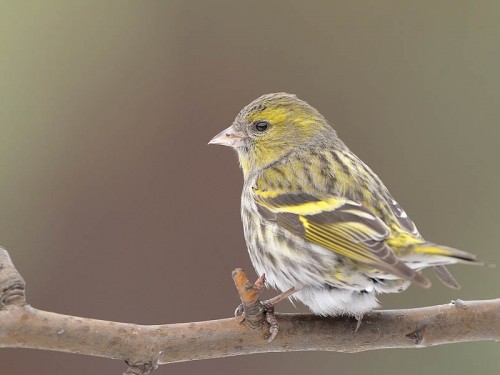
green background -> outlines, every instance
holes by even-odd
[[[322,2],[146,1],[0,1],[0,244],[7,248],[27,282],[29,303],[36,307],[57,312],[109,320],[153,324],[215,319],[229,316],[238,301],[230,276],[232,269],[241,265],[254,277],[245,248],[239,216],[239,198],[243,177],[230,150],[205,145],[211,137],[230,124],[240,108],[261,94],[278,91],[293,92],[319,109],[335,126],[342,139],[379,174],[428,240],[471,251],[489,262],[500,264],[497,235],[500,223],[500,67],[500,1],[327,1]],[[157,374],[254,374],[258,372],[281,374],[471,374],[498,374],[500,370],[500,345],[492,342],[457,344],[417,350],[385,350],[356,354],[322,353],[269,354],[176,364],[159,368]],[[451,269],[464,286],[461,291],[449,290],[435,281],[430,291],[414,287],[402,294],[381,297],[384,308],[415,307],[449,302],[453,299],[485,299],[499,297],[499,270],[456,266]],[[42,351],[4,349],[0,351],[1,374],[56,374],[121,373],[125,365],[117,361]],[[293,311],[293,306],[284,304],[279,311]]]

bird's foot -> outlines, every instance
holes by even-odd
[[[272,342],[278,334],[279,330],[279,324],[275,315],[275,305],[281,302],[289,297],[299,289],[292,288],[268,300],[264,301],[260,301],[261,309],[264,316],[265,321],[269,324],[270,328],[270,334],[268,338],[268,342]],[[252,287],[259,293],[264,289],[265,281],[265,276],[263,273],[257,280]],[[235,317],[241,316],[244,318],[240,321],[245,322],[245,309],[243,303],[237,306],[234,312]]]
[[[279,324],[275,315],[275,305],[279,303],[288,298],[298,290],[296,288],[292,288],[268,300],[261,302],[262,309],[266,321],[270,326],[270,335],[268,338],[268,342],[272,342],[278,334],[279,330]]]
[[[262,312],[264,316],[265,321],[269,324],[270,328],[269,329],[270,334],[268,338],[268,342],[272,342],[275,338],[278,333],[279,329],[279,324],[275,315],[275,310],[274,303],[270,300],[266,300],[268,301],[260,302]],[[242,303],[234,310],[235,317],[242,316],[241,324],[245,321],[244,307]]]
[[[267,301],[263,301],[265,302],[261,302],[262,308],[266,322],[270,325],[269,332],[268,342],[272,342],[275,338],[277,335],[279,331],[279,324],[275,315],[275,309],[274,304]]]

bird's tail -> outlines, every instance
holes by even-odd
[[[461,263],[484,266],[487,264],[477,259],[475,255],[464,251],[444,246],[438,245],[431,243],[426,242],[424,243],[415,245],[411,249],[412,254],[419,254],[431,256],[432,258],[436,258],[438,262],[440,257],[442,261],[449,264],[456,263]]]
[[[445,265],[448,264],[461,263],[482,266],[493,266],[477,259],[475,255],[464,251],[431,243],[426,242],[414,246],[411,250],[412,254],[425,256],[432,267],[437,278],[446,286],[455,289],[459,289],[460,285]]]

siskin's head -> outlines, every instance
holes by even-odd
[[[218,144],[232,147],[236,150],[244,173],[248,174],[255,170],[266,166],[280,159],[296,149],[306,148],[329,141],[337,140],[335,132],[320,113],[306,102],[299,99],[294,95],[285,93],[264,94],[241,110],[231,126],[223,131],[211,140],[208,144]]]

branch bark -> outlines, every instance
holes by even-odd
[[[268,352],[315,351],[359,352],[369,350],[389,348],[412,348],[471,341],[500,340],[500,299],[481,301],[456,301],[451,304],[404,310],[373,311],[365,316],[359,330],[355,333],[356,321],[347,317],[325,318],[307,314],[276,314],[280,324],[280,332],[271,344],[264,339],[267,333],[267,327],[264,323],[255,329],[241,322],[241,317],[199,322],[158,325],[141,325],[98,320],[59,314],[36,309],[26,304],[24,294],[24,281],[15,268],[5,250],[0,248],[0,347],[41,349],[81,354],[125,360],[130,365],[125,374],[148,374],[160,364]],[[239,279],[237,285],[248,287],[242,297],[244,304],[257,304],[258,300],[244,279]]]

